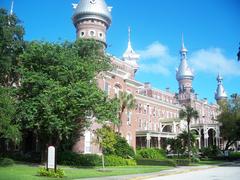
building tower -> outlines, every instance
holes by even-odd
[[[182,103],[188,103],[194,96],[194,91],[192,87],[192,82],[194,78],[193,72],[192,71],[188,65],[187,60],[187,54],[188,50],[185,47],[183,37],[182,35],[182,46],[180,52],[181,57],[181,61],[179,67],[176,71],[176,78],[179,84],[179,94],[178,98],[181,104]]]
[[[72,19],[76,29],[77,38],[94,39],[101,42],[106,46],[106,32],[109,27],[111,23],[111,10],[112,8],[107,6],[104,0],[82,0],[77,4],[73,4],[74,12]]]
[[[218,74],[217,79],[218,84],[217,89],[215,93],[215,98],[217,102],[218,103],[223,100],[226,100],[227,98],[227,94],[224,89],[222,81],[223,81],[223,78],[219,75],[221,74]]]
[[[129,26],[128,33],[128,46],[126,50],[123,55],[123,60],[134,68],[135,73],[136,73],[139,67],[137,63],[138,59],[139,61],[140,55],[135,52],[132,47],[131,42],[131,30]]]

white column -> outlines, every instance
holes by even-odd
[[[161,144],[161,139],[159,135],[158,137],[158,149],[161,149],[161,145],[160,142]]]
[[[150,144],[151,138],[151,137],[149,133],[148,133],[146,138],[147,140],[147,148],[150,148],[151,146],[151,142]]]

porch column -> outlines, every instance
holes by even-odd
[[[158,149],[161,149],[161,140],[160,142],[161,139],[159,135],[158,138]]]
[[[198,137],[198,146],[200,150],[201,148],[201,137]]]
[[[173,131],[171,132],[176,133],[176,123],[177,122],[173,121]]]
[[[150,144],[151,140],[151,137],[149,133],[147,133],[147,138],[146,136],[147,142],[147,148],[150,148],[151,146],[151,142]]]

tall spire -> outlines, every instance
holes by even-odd
[[[128,47],[131,47],[131,29],[129,25],[128,30]]]
[[[216,102],[217,101],[221,101],[219,100],[227,99],[227,94],[224,89],[223,85],[222,81],[223,83],[223,79],[221,75],[219,74],[218,73],[217,80],[218,84],[217,89],[215,95]]]
[[[187,58],[187,51],[188,51],[185,46],[184,43],[183,33],[182,35],[181,49],[180,52],[181,58],[181,62],[178,69],[177,70],[177,75],[176,73],[177,79],[178,81],[184,79],[193,79],[194,77],[193,73],[189,66],[188,67]]]
[[[140,57],[140,55],[136,53],[133,49],[131,45],[131,29],[129,26],[128,31],[128,46],[126,50],[123,55],[123,60],[129,64],[134,67],[135,71],[137,71],[138,67],[137,61]]]
[[[12,0],[11,4],[10,15],[13,15],[14,2],[13,0]]]
[[[184,36],[182,32],[182,49],[185,49],[184,40]]]

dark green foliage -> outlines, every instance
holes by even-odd
[[[145,159],[137,159],[136,162],[137,160],[137,165],[145,165],[160,166],[171,166],[175,167],[176,165],[176,163],[172,160],[164,159],[166,160],[161,160]]]
[[[105,165],[108,166],[134,166],[136,165],[136,161],[133,159],[125,159],[121,157],[113,155],[107,155],[109,156],[105,156]]]
[[[111,67],[109,58],[103,53],[101,44],[94,41],[88,41],[80,40],[74,43],[55,44],[40,42],[32,42],[26,45],[26,49],[21,57],[22,61],[20,70],[21,78],[21,85],[18,89],[19,102],[17,111],[18,113],[18,119],[21,123],[23,131],[29,131],[39,138],[40,148],[43,153],[48,144],[58,146],[65,141],[69,143],[61,148],[68,147],[69,149],[81,132],[83,128],[90,125],[89,116],[94,116],[99,123],[107,121],[117,122],[118,104],[116,100],[108,98],[103,91],[98,88],[95,78],[100,72],[108,70]]]
[[[16,114],[15,110],[16,106],[15,99],[14,101],[13,94],[10,88],[2,87],[0,87],[0,138],[3,138],[14,141],[15,142],[19,142],[21,138],[21,137],[18,124],[15,122],[14,117]]]
[[[203,157],[214,158],[220,155],[221,154],[221,150],[216,146],[210,146],[206,148],[202,148],[201,150],[202,154]]]
[[[240,140],[240,96],[237,94],[233,94],[229,100],[228,101],[224,100],[220,102],[221,110],[221,114],[217,117],[218,120],[222,125],[220,130],[221,134],[221,138],[222,136],[224,140],[227,141],[225,148],[225,150],[227,150],[235,143]]]
[[[191,159],[175,159],[176,164],[179,166],[189,166],[191,163],[192,162]]]
[[[64,152],[58,153],[58,160],[57,158],[58,163],[62,165],[79,166],[97,166],[101,165],[101,157],[95,154],[79,154],[69,151]]]
[[[8,158],[0,158],[0,166],[5,166],[3,167],[7,166],[10,166],[14,165],[14,161],[12,159]]]
[[[190,155],[192,150],[191,145],[191,139],[190,124],[192,119],[197,119],[199,116],[198,111],[197,111],[190,106],[186,106],[184,110],[183,108],[179,113],[179,117],[182,119],[185,118],[187,122],[187,135],[188,133],[187,140],[188,153],[188,157],[190,160]]]
[[[108,148],[105,150],[105,154],[108,155],[114,155],[119,156],[126,159],[130,158],[134,158],[135,157],[135,153],[132,147],[127,143],[126,139],[118,134],[116,134],[115,139],[116,139],[116,143],[112,146],[114,147],[114,151],[113,151]]]
[[[47,169],[43,167],[39,169],[38,174],[41,176],[56,178],[63,178],[64,176],[64,171],[61,169],[56,169],[56,173],[54,170],[55,169],[51,169],[47,170]]]
[[[20,22],[15,15],[9,15],[5,9],[0,9],[0,68],[0,85],[3,86],[8,87],[12,87],[13,84],[18,85],[19,83],[19,78],[18,67],[20,63],[20,60],[19,55],[22,54],[22,53],[24,49],[25,43],[23,39],[24,31],[23,27],[20,24]]]
[[[161,149],[148,148],[145,148],[137,150],[137,153],[136,158],[139,159],[147,159],[158,160],[162,160],[166,159],[166,153],[165,151]]]
[[[6,157],[9,157],[15,160],[15,161],[19,161],[33,163],[40,163],[41,161],[41,157],[40,153],[33,152],[29,152],[24,154],[20,152],[13,152],[6,154]]]
[[[240,160],[240,152],[230,152],[229,157],[230,160]]]

